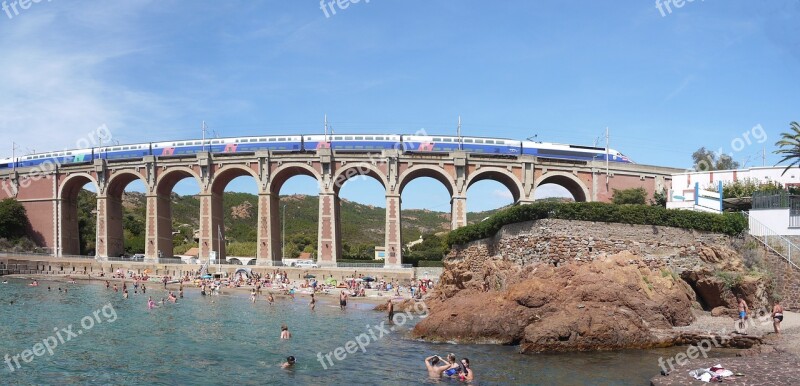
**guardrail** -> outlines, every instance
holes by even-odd
[[[800,248],[785,237],[774,231],[762,223],[755,219],[746,212],[740,212],[748,219],[749,229],[749,234],[777,254],[781,256],[795,268],[800,269],[798,265],[800,256]]]
[[[386,265],[378,263],[341,263],[337,262],[337,268],[373,268],[382,269]],[[401,264],[401,268],[407,269],[413,268],[413,264]]]
[[[158,264],[184,264],[183,260],[179,258],[159,258],[158,260]]]
[[[92,259],[96,259],[96,256],[80,255],[69,255],[55,256],[51,254],[43,253],[22,252],[6,251],[0,251],[0,257],[12,257],[16,256],[37,257],[50,257],[69,258]]]

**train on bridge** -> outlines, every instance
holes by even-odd
[[[329,135],[283,135],[196,139],[107,146],[33,154],[12,158],[0,159],[0,169],[31,167],[46,163],[67,164],[89,163],[96,159],[119,160],[140,159],[145,156],[178,157],[204,152],[219,154],[230,154],[253,153],[257,151],[290,152],[314,152],[324,147],[339,152],[371,153],[394,149],[406,153],[446,153],[458,151],[489,156],[512,157],[527,155],[558,160],[601,161],[632,163],[630,159],[618,151],[607,148],[495,138],[425,135],[361,134],[335,134]]]

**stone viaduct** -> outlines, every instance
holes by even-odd
[[[48,170],[26,169],[0,171],[0,199],[14,197],[25,206],[31,223],[34,240],[52,250],[55,257],[79,254],[77,198],[79,191],[89,182],[97,193],[96,255],[100,259],[123,254],[122,194],[128,184],[139,179],[147,189],[145,260],[153,261],[162,253],[163,257],[172,257],[172,220],[170,195],[176,183],[185,178],[194,178],[200,187],[199,240],[200,258],[208,258],[213,250],[224,256],[224,243],[220,243],[218,228],[224,232],[222,194],[230,180],[242,176],[250,176],[257,182],[258,190],[257,265],[279,265],[281,261],[279,195],[282,185],[292,176],[305,175],[317,180],[319,187],[318,265],[335,266],[341,252],[339,191],[345,181],[356,176],[368,176],[380,182],[385,189],[386,207],[385,233],[386,267],[399,267],[402,261],[401,218],[401,194],[408,183],[417,178],[430,177],[440,182],[451,195],[451,228],[467,225],[467,189],[476,182],[489,179],[503,184],[511,193],[516,204],[531,203],[537,186],[550,183],[565,187],[577,201],[610,201],[614,189],[644,187],[649,194],[671,187],[671,176],[677,169],[635,164],[617,163],[593,162],[546,159],[527,156],[496,158],[461,152],[445,154],[411,154],[389,149],[373,154],[335,152],[327,148],[308,153],[285,153],[261,152],[245,154],[222,154],[200,153],[182,157],[147,156],[140,159],[115,161],[97,160],[89,164],[56,165]]]

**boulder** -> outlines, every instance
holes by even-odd
[[[499,259],[488,262],[480,273],[473,272],[468,261],[453,261],[446,263],[446,270],[438,291],[429,299],[430,316],[418,323],[413,332],[416,337],[437,341],[514,344],[519,343],[523,352],[556,352],[653,347],[669,344],[670,335],[656,332],[690,324],[694,319],[691,309],[694,296],[690,287],[682,280],[648,267],[641,257],[626,251],[592,261],[556,266],[544,262],[523,267],[511,265]],[[483,292],[482,282],[490,283],[490,291]]]

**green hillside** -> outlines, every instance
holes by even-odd
[[[374,247],[384,245],[385,208],[342,200],[340,211],[344,258],[354,259],[372,259]],[[255,255],[257,232],[257,195],[227,192],[223,196],[225,232],[229,255]],[[312,252],[316,250],[318,222],[318,197],[302,195],[281,196],[279,210],[283,212],[285,204],[285,223],[286,255],[294,257],[303,251]],[[181,196],[172,194],[173,227],[178,233],[174,236],[175,254],[180,254],[196,245],[194,233],[199,227],[199,199],[195,196]],[[126,192],[123,197],[125,236],[126,253],[142,253],[144,248],[146,198],[142,193]],[[450,213],[415,209],[402,211],[402,237],[405,242],[416,240],[421,236],[450,231]],[[94,193],[82,191],[79,198],[79,211],[82,253],[89,254],[94,250],[95,227],[92,211],[94,207]],[[468,213],[468,222],[479,222],[496,211]]]

